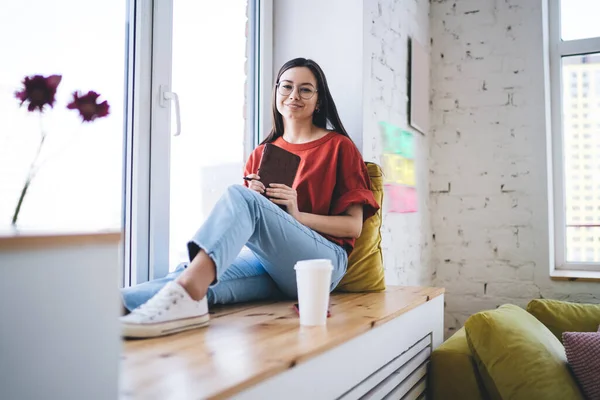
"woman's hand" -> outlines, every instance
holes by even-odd
[[[289,214],[293,217],[298,220],[300,213],[298,209],[297,200],[297,194],[296,190],[289,187],[283,184],[279,184],[273,183],[270,187],[266,189],[266,193],[270,200],[276,204],[281,205],[285,205]]]
[[[260,178],[261,177],[256,174],[251,174],[247,176],[246,177],[246,178],[251,179],[248,186],[250,189],[262,194],[265,192],[265,188],[264,183],[260,182]]]

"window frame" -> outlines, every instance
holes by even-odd
[[[124,287],[148,280],[148,247],[149,233],[148,220],[150,181],[150,172],[148,166],[150,162],[150,120],[147,116],[151,114],[152,30],[153,1],[128,0],[129,24],[128,28],[129,46],[127,78],[128,104],[127,126],[125,135],[124,190],[123,213],[124,219],[123,252],[123,279],[122,283]]]
[[[249,22],[254,18],[255,24],[250,23],[248,36],[253,41],[255,50],[249,53],[248,65],[249,86],[252,81],[253,102],[247,102],[247,126],[244,147],[244,158],[248,158],[252,152],[269,133],[271,124],[271,93],[273,85],[273,0],[249,0],[248,13]]]
[[[551,238],[553,239],[554,261],[551,265],[551,274],[556,270],[596,272],[600,272],[600,262],[566,262],[566,248],[567,244],[566,237],[567,230],[566,211],[566,205],[564,152],[565,146],[563,138],[563,105],[562,58],[566,57],[596,53],[600,53],[600,37],[562,41],[561,36],[560,0],[548,0],[548,26],[549,66],[550,74],[549,78],[551,122],[551,163],[552,183],[551,222]]]
[[[123,286],[130,286],[166,275],[168,271],[169,221],[169,196],[155,196],[154,192],[159,188],[169,187],[169,170],[163,167],[164,157],[157,157],[155,153],[159,148],[170,148],[170,135],[156,135],[152,138],[152,132],[170,132],[171,104],[161,108],[159,98],[160,90],[170,90],[171,80],[173,0],[129,0],[129,15],[131,23],[129,27],[129,59],[134,61],[127,70],[127,88],[132,95],[128,98],[128,121],[125,138],[124,195]],[[249,46],[255,50],[249,52],[248,65],[247,129],[244,139],[244,156],[248,157],[265,134],[270,115],[270,108],[261,106],[269,103],[272,79],[273,19],[273,0],[248,0]]]

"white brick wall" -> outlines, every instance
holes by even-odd
[[[407,116],[408,97],[407,92],[408,37],[414,37],[423,45],[429,45],[429,0],[365,0],[363,4],[364,10],[364,62],[363,66],[364,104],[363,155],[365,159],[382,164],[381,157],[383,153],[381,136],[377,124],[381,121],[389,122],[404,129],[412,131],[416,139],[416,162],[417,190],[419,198],[417,214],[399,214],[387,212],[386,201],[384,197],[384,219],[382,231],[382,242],[387,284],[418,285],[431,285],[434,267],[431,261],[431,225],[429,205],[429,147],[430,135],[424,136],[414,130],[408,125]]]
[[[432,0],[430,14],[432,49],[432,125],[430,153],[430,190],[433,248],[432,260],[436,266],[434,285],[446,287],[446,327],[449,334],[460,327],[470,314],[506,303],[512,303],[525,306],[530,299],[539,297],[600,303],[600,283],[554,282],[549,279],[549,246],[547,182],[542,29],[543,25],[541,0],[451,0]]]

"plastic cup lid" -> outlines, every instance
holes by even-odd
[[[294,268],[295,270],[304,269],[323,269],[332,270],[333,266],[331,260],[327,259],[314,259],[312,260],[302,260],[297,262]]]

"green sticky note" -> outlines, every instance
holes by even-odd
[[[413,159],[414,157],[414,138],[411,132],[402,129],[392,124],[381,121],[379,125],[383,143],[384,153],[401,155],[406,158]]]

